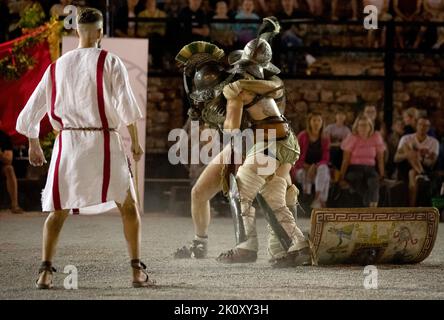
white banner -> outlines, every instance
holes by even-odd
[[[145,147],[146,135],[146,110],[147,96],[148,52],[148,39],[142,39],[108,38],[104,38],[101,43],[102,48],[120,57],[128,70],[130,83],[138,103],[142,111],[144,118],[137,123],[140,144]],[[144,203],[145,155],[139,162],[136,170],[135,164],[132,158],[130,150],[130,144],[131,140],[126,127],[121,127],[120,131],[127,155],[131,158],[133,174],[138,174],[138,188],[140,196],[140,205],[143,213]],[[78,37],[63,37],[62,50],[63,54],[78,47]],[[101,210],[108,210],[113,207],[108,207],[103,208],[102,206]],[[96,208],[91,210],[97,210]]]

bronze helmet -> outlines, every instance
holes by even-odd
[[[216,62],[210,62],[200,66],[194,74],[193,81],[193,87],[189,97],[196,102],[206,102],[215,98],[221,94],[224,86],[229,83],[230,77],[225,71],[224,65]]]

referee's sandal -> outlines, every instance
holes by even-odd
[[[156,282],[155,280],[151,280],[147,271],[146,270],[147,268],[145,264],[138,259],[135,259],[131,260],[131,267],[136,270],[140,270],[146,277],[144,281],[133,281],[131,285],[135,288],[152,287],[156,287]]]
[[[57,272],[50,261],[43,261],[39,269],[39,278],[37,279],[35,284],[37,289],[41,289],[43,290],[48,289],[52,289],[53,287],[53,272]],[[38,283],[41,278],[45,280],[48,280],[48,277],[50,281],[45,283],[46,282]],[[45,275],[47,275],[46,279],[45,279]]]

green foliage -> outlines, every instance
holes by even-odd
[[[41,25],[45,22],[45,14],[43,9],[40,4],[36,2],[32,4],[32,5],[25,9],[21,15],[21,18],[18,24],[20,28],[35,28]]]

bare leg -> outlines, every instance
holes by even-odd
[[[120,211],[122,217],[124,233],[128,248],[129,255],[131,260],[140,259],[141,228],[140,213],[130,192],[128,190],[127,198],[123,204],[117,204]],[[145,281],[146,277],[145,273],[141,270],[137,269],[133,269],[133,281],[141,282]]]
[[[193,221],[196,235],[202,237],[207,237],[208,229],[210,222],[210,201],[221,189],[220,177],[223,166],[223,157],[228,156],[230,148],[226,147],[223,151],[212,160],[204,170],[194,186],[191,193],[191,208]]]
[[[42,253],[42,261],[51,262],[54,256],[60,232],[66,219],[68,215],[68,211],[66,209],[61,211],[56,211],[49,214],[45,222],[43,230]],[[45,271],[39,275],[38,284],[44,284],[49,285],[52,280],[52,273]]]
[[[3,168],[3,172],[6,178],[7,191],[8,191],[11,201],[11,208],[14,209],[18,207],[18,202],[17,181],[14,169],[12,165],[5,165]]]

